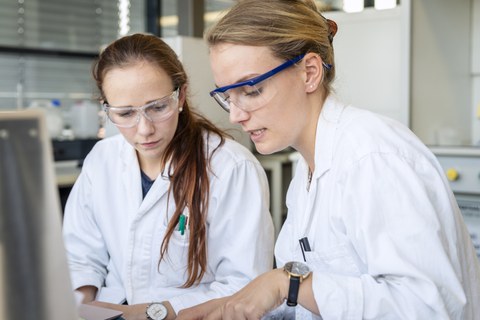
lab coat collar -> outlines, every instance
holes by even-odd
[[[146,212],[167,193],[169,186],[169,180],[167,174],[161,174],[156,178],[154,183],[145,197],[144,199],[142,195],[140,168],[136,152],[134,148],[123,138],[122,144],[120,150],[120,156],[123,165],[122,178],[124,185],[132,188],[131,199],[134,203],[134,207],[138,209],[137,213],[137,217],[141,216]],[[167,163],[166,168],[164,172],[167,173],[169,169],[170,163]]]
[[[122,143],[120,149],[120,157],[124,166],[124,168],[131,168],[135,167],[139,169],[139,165],[135,149],[122,137]]]
[[[320,177],[331,168],[332,161],[335,144],[335,137],[340,118],[345,107],[342,103],[340,103],[334,95],[330,94],[325,101],[318,119],[317,125],[315,145],[315,171],[312,179],[317,179]]]

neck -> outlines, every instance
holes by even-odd
[[[160,159],[147,159],[140,157],[139,158],[139,165],[142,172],[146,175],[152,180],[155,180],[163,169]]]
[[[322,92],[315,92],[309,95],[309,109],[308,121],[305,126],[298,144],[295,146],[293,146],[303,157],[306,161],[311,172],[315,171],[315,155],[316,135],[318,120],[326,98]]]

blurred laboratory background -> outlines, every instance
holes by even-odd
[[[409,126],[438,157],[451,184],[474,237],[480,237],[480,0],[326,0],[317,2],[325,16],[336,21],[340,28],[334,40],[337,68],[336,93],[345,101],[396,119]],[[95,142],[115,132],[115,128],[105,122],[91,75],[91,63],[105,45],[124,35],[139,32],[153,33],[165,39],[179,55],[191,79],[190,93],[195,107],[219,125],[232,131],[235,138],[255,152],[248,138],[236,127],[229,124],[228,117],[207,94],[215,86],[209,68],[208,51],[202,37],[204,30],[220,17],[223,11],[234,4],[232,0],[0,0],[0,110],[35,108],[44,110],[52,142],[59,189],[63,203],[80,170],[83,159]],[[257,155],[267,171],[271,187],[271,211],[278,231],[286,212],[284,197],[298,155],[292,149],[269,156]]]

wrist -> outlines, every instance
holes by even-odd
[[[282,302],[286,300],[288,296],[289,286],[289,277],[287,273],[282,269],[284,268],[279,268],[274,271],[278,274],[278,282],[277,280],[278,286],[278,296],[281,298]]]
[[[283,269],[287,275],[289,279],[289,287],[287,297],[287,305],[291,307],[295,307],[298,303],[298,299],[300,286],[303,281],[309,277],[311,271],[308,265],[302,262],[295,261],[291,261],[286,263]]]
[[[145,309],[144,314],[147,320],[163,320],[167,319],[168,314],[168,310],[164,303],[160,302],[152,302],[147,305]]]

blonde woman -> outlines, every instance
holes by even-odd
[[[291,146],[302,155],[287,194],[288,216],[276,242],[275,253],[278,269],[263,274],[231,297],[213,301],[180,314],[186,318],[227,319],[258,319],[274,309],[284,318],[313,319],[477,319],[480,314],[480,268],[469,235],[454,197],[435,157],[408,128],[393,120],[344,104],[336,98],[332,91],[335,69],[333,41],[337,28],[335,23],[324,18],[311,0],[244,0],[239,2],[205,35],[210,48],[211,65],[217,87],[210,94],[230,115],[230,121],[242,125],[261,154],[269,154]]]

